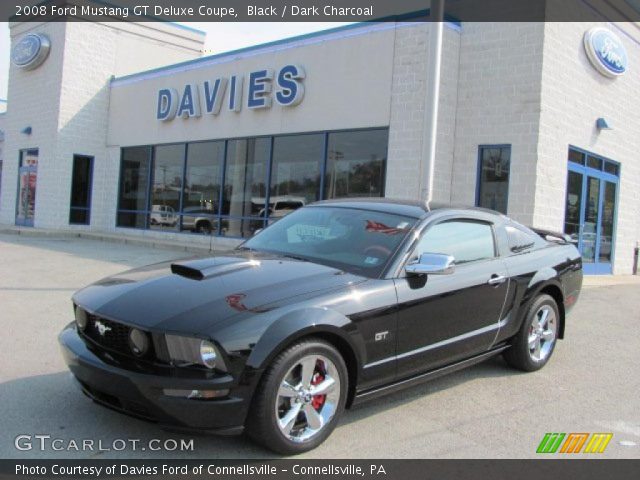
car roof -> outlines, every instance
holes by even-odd
[[[312,203],[308,206],[326,206],[363,209],[418,218],[422,218],[431,213],[444,210],[477,212],[481,212],[501,216],[499,212],[480,207],[457,205],[436,202],[432,202],[428,205],[424,201],[412,199],[398,199],[378,197],[364,198],[349,198],[325,200]]]

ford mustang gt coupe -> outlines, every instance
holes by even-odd
[[[279,453],[294,454],[315,448],[330,435],[346,407],[466,367],[501,353],[509,366],[532,372],[547,364],[559,339],[564,337],[567,314],[577,300],[582,282],[582,258],[568,237],[550,232],[531,230],[496,212],[477,208],[430,207],[420,203],[378,199],[320,201],[291,212],[229,253],[138,268],[94,283],[73,295],[75,318],[58,336],[65,360],[86,395],[96,402],[122,412],[156,422],[163,427],[226,434],[247,433],[252,439]]]

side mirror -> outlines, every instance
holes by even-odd
[[[406,273],[412,275],[426,275],[430,274],[435,275],[441,275],[452,274],[455,269],[455,257],[445,254],[424,253],[420,255],[419,260],[406,265],[405,270]]]
[[[258,228],[260,229],[256,229],[253,233],[253,236],[255,236],[260,233],[263,229],[264,228]]]

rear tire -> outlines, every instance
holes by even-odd
[[[344,410],[348,391],[348,374],[346,365],[340,353],[330,344],[321,340],[311,338],[292,345],[277,356],[265,373],[255,393],[247,420],[246,431],[250,438],[268,449],[281,454],[297,454],[308,451],[318,446],[331,434]]]
[[[206,235],[210,235],[212,232],[212,228],[211,224],[207,221],[201,221],[196,224],[196,231],[197,233],[201,233]]]
[[[511,347],[505,351],[503,355],[508,364],[515,368],[529,372],[541,369],[549,360],[553,353],[558,336],[560,319],[558,307],[553,297],[542,293],[533,302],[528,309],[519,332],[515,337]]]

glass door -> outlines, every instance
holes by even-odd
[[[611,274],[614,249],[615,227],[619,165],[615,163],[581,151],[571,150],[569,156],[569,169],[568,173],[564,231],[577,241],[582,256],[585,274]]]
[[[600,226],[598,238],[598,251],[597,264],[611,265],[612,259],[616,209],[617,187],[617,183],[604,180],[602,182],[603,190],[601,193],[601,199]]]
[[[35,202],[37,179],[38,149],[29,149],[20,152],[19,181],[16,214],[16,225],[27,226],[33,226],[35,210]]]
[[[597,235],[600,201],[600,179],[587,175],[586,178],[586,195],[584,199],[584,208],[582,217],[580,245],[584,263],[594,263],[596,258]]]

